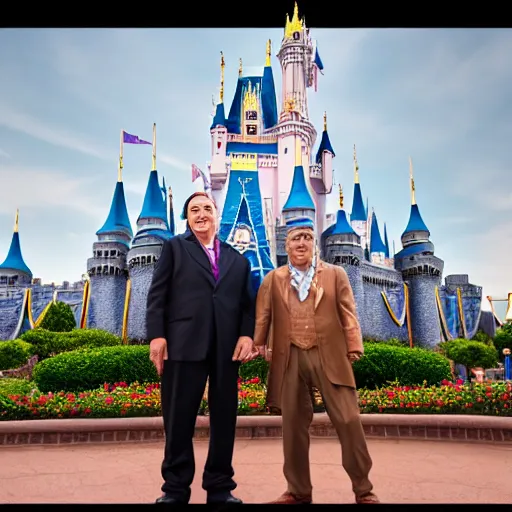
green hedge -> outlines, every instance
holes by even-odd
[[[16,369],[26,364],[29,358],[35,354],[35,347],[31,344],[22,340],[13,340],[11,341],[0,341],[0,371],[5,370]]]
[[[35,347],[35,351],[41,360],[45,359],[54,355],[75,350],[81,348],[96,348],[108,346],[115,346],[123,344],[121,338],[106,331],[98,329],[75,329],[65,332],[54,332],[40,328],[27,331],[21,335],[20,339],[30,343]]]
[[[68,332],[76,327],[76,321],[72,310],[70,306],[64,302],[58,301],[56,302],[52,302],[41,323],[40,327],[53,332]]]
[[[451,380],[452,376],[449,360],[441,354],[420,348],[411,348],[395,346],[388,346],[382,343],[366,343],[365,348],[365,355],[353,365],[354,372],[358,388],[376,388],[385,386],[390,382],[398,381],[402,386],[421,385],[425,380],[429,386],[439,384],[443,379]]]
[[[129,384],[135,382],[158,382],[159,379],[154,366],[149,357],[149,346],[120,346],[91,349],[80,349],[75,351],[62,353],[37,363],[33,371],[33,379],[39,390],[43,392],[74,391],[82,391],[95,389],[107,382],[109,383],[124,382]]]
[[[149,358],[149,346],[124,346],[93,349],[84,349],[63,353],[38,363],[34,369],[33,378],[40,390],[44,392],[71,391],[95,389],[105,383],[125,382],[129,384],[136,382],[158,382],[159,378]],[[397,381],[402,385],[420,385],[425,381],[430,385],[435,385],[446,379],[451,379],[451,372],[449,360],[440,354],[423,349],[402,347],[380,343],[365,343],[365,356],[353,366],[358,388],[374,388],[384,386],[388,383]],[[262,357],[255,360],[241,365],[240,375],[244,380],[259,376],[262,382],[267,382],[268,364]]]

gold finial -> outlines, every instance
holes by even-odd
[[[413,174],[413,168],[412,159],[413,158],[409,157],[409,164],[410,178],[411,198],[411,205],[415,205],[416,204],[415,193],[415,186]]]
[[[340,183],[339,185],[339,203],[340,209],[344,209],[343,208],[344,199],[342,186]]]
[[[267,42],[266,49],[266,60],[265,65],[266,67],[270,67],[271,65],[271,41],[270,38]]]
[[[153,132],[152,151],[152,170],[155,171],[156,169],[156,123],[154,123],[153,126]]]
[[[356,145],[354,144],[353,150],[354,170],[354,183],[357,184],[359,183],[359,169],[357,160],[356,149]]]
[[[16,212],[15,217],[14,232],[18,232],[19,222],[19,209],[17,209]]]
[[[287,13],[286,17],[285,34],[285,38],[292,38],[294,32],[301,32],[303,29],[303,20],[299,19],[298,5],[295,1],[293,16],[291,22]]]
[[[223,53],[222,51],[220,52],[221,56],[221,77],[220,96],[220,101],[221,105],[223,103],[224,95],[224,77],[225,63]]]
[[[243,71],[242,58],[240,58],[239,61],[239,77],[242,77]]]
[[[296,136],[296,145],[295,162],[295,166],[301,166],[302,164],[302,142],[300,136]]]
[[[327,129],[327,115],[325,111],[323,117],[324,127],[323,129],[326,133]]]

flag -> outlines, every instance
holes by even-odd
[[[192,182],[194,182],[199,178],[201,177],[201,172],[198,167],[194,164],[192,164]]]
[[[318,51],[316,39],[313,44],[313,60],[312,64],[313,70],[313,82],[315,93],[318,89],[318,70],[323,76],[323,71],[324,67]]]
[[[137,136],[136,135],[132,135],[124,131],[123,132],[123,141],[124,143],[133,144],[141,144],[152,145],[152,143],[141,139]]]

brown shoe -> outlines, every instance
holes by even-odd
[[[306,496],[296,495],[287,491],[274,501],[267,503],[270,504],[289,505],[308,504],[312,504],[312,496]]]
[[[374,493],[370,492],[360,496],[356,496],[355,500],[357,505],[358,504],[378,504],[381,502],[378,498]]]

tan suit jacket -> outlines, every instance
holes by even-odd
[[[362,335],[356,311],[356,306],[350,282],[344,269],[321,261],[309,292],[315,294],[315,324],[318,348],[323,369],[328,379],[334,384],[356,388],[352,366],[347,356],[348,352],[363,351]],[[290,348],[290,313],[289,294],[297,291],[291,287],[288,265],[284,265],[270,272],[264,279],[258,292],[256,308],[255,346],[267,345],[272,348],[272,360],[269,371],[267,395],[267,405],[280,408],[281,393],[284,374],[287,367]]]

